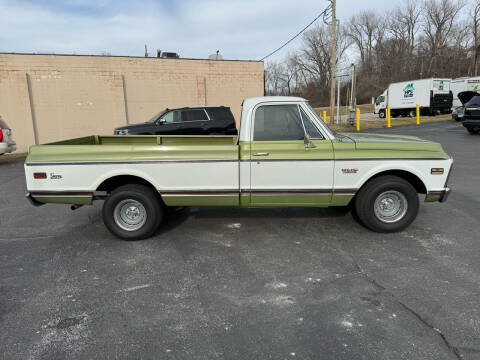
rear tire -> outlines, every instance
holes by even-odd
[[[395,176],[386,175],[374,179],[370,181],[361,188],[355,199],[355,213],[360,221],[368,228],[373,231],[383,233],[388,233],[401,231],[410,225],[415,219],[418,213],[419,207],[418,195],[415,189],[410,183],[403,179]]]
[[[411,110],[408,112],[408,116],[411,117],[416,117],[416,112],[415,110]]]
[[[480,133],[479,132],[479,131],[480,130],[469,127],[467,127],[468,132],[473,135],[476,134]]]
[[[163,205],[157,192],[151,188],[143,185],[133,184],[121,186],[114,190],[105,201],[102,211],[104,224],[113,235],[126,240],[138,240],[147,238],[153,235],[158,228],[162,221],[164,212]]]

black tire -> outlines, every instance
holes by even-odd
[[[415,219],[418,213],[419,207],[419,202],[418,195],[414,187],[410,183],[403,179],[395,176],[386,175],[374,179],[366,183],[360,190],[355,199],[355,212],[361,222],[368,228],[373,231],[383,233],[388,233],[401,231],[410,225]],[[382,220],[376,215],[375,206],[375,202],[381,196],[385,197],[392,196],[385,193],[390,192],[400,199],[399,203],[405,205],[397,212],[399,217],[403,212],[403,216],[394,221],[394,217],[387,220]]]
[[[104,223],[107,228],[113,235],[126,240],[138,240],[147,238],[153,235],[160,225],[162,221],[164,212],[163,205],[158,193],[151,188],[143,185],[133,184],[121,186],[114,190],[107,198],[103,206],[102,213]],[[134,224],[132,229],[129,230],[124,227],[133,226],[124,222],[125,215],[120,216],[122,207],[118,208],[117,206],[121,206],[122,202],[125,202],[124,206],[135,205],[129,208],[139,212],[142,221],[138,224]],[[120,224],[124,224],[123,228]]]
[[[379,118],[384,118],[386,117],[386,113],[384,109],[380,110],[379,111]]]
[[[408,112],[408,116],[411,117],[416,117],[416,110],[411,110]]]
[[[475,129],[471,127],[467,127],[467,131],[471,134],[474,135],[472,134],[477,134],[479,133],[479,129]]]

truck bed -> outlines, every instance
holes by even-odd
[[[133,160],[144,161],[162,159],[162,160],[189,159],[238,159],[237,136],[225,136],[221,135],[199,136],[187,135],[183,136],[171,135],[132,135],[128,136],[118,135],[104,136],[95,135],[33,146],[32,145],[25,163],[77,161],[118,161]]]

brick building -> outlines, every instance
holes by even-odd
[[[111,134],[116,126],[146,121],[165,108],[206,105],[223,105],[231,107],[236,119],[240,121],[241,101],[247,97],[264,95],[264,71],[263,62],[255,61],[212,60],[202,59],[173,59],[108,56],[15,54],[0,54],[0,115],[12,128],[19,152],[26,152],[29,145],[94,134]]]

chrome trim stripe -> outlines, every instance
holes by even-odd
[[[31,195],[32,197],[37,198],[51,198],[49,197],[58,198],[66,198],[64,197],[71,198],[88,198],[93,196],[91,195]]]
[[[384,158],[339,158],[334,160],[339,161],[369,161],[390,160],[398,161],[413,160],[418,161],[435,160],[440,160],[444,161],[445,160],[449,160],[449,158],[407,158],[409,157],[403,158],[390,158],[386,157]]]
[[[89,191],[31,191],[30,194],[32,196],[93,196],[93,192]]]
[[[314,192],[308,193],[302,193],[286,191],[287,192],[250,192],[249,194],[252,196],[332,196],[332,193],[318,193]]]
[[[160,195],[168,197],[204,196],[236,196],[240,195],[269,196],[336,196],[341,195],[350,196],[354,196],[357,190],[355,189],[267,189],[247,190],[243,189],[239,190],[230,189],[228,190],[158,190]],[[55,197],[71,197],[75,198],[94,197],[94,192],[71,191],[33,191],[29,195],[36,198]]]
[[[383,161],[387,160],[400,161],[410,160],[408,161],[420,161],[449,160],[449,158],[336,158],[327,158],[313,159],[303,158],[281,159],[273,159],[264,158],[260,159],[209,159],[187,160],[149,160],[127,161],[90,161],[68,162],[33,162],[24,164],[27,166],[47,166],[54,165],[58,166],[69,165],[99,165],[122,164],[150,164],[173,163],[206,163],[229,162],[289,162],[296,161],[294,162],[303,161],[311,162],[326,161]]]
[[[239,193],[237,192],[238,193],[224,194],[197,194],[191,193],[187,194],[171,193],[161,194],[162,196],[167,197],[238,197]]]
[[[25,166],[34,166],[65,165],[94,165],[127,164],[146,164],[169,163],[199,163],[222,162],[238,162],[238,159],[200,159],[196,160],[149,160],[127,161],[90,161],[68,162],[38,162],[26,163]]]
[[[239,161],[244,162],[293,162],[291,161],[300,162],[310,162],[329,161],[333,161],[336,159],[332,158],[322,158],[318,159],[312,158],[302,158],[282,159],[278,159],[260,158],[256,158],[254,159],[242,159]]]

